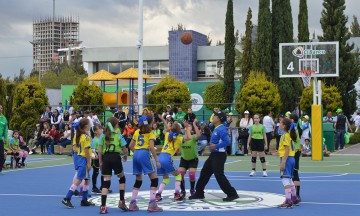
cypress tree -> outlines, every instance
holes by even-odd
[[[244,85],[250,73],[252,65],[252,40],[251,36],[252,32],[252,20],[251,22],[252,16],[252,11],[250,7],[248,10],[246,23],[246,27],[245,36],[242,41],[243,50],[243,54],[241,64],[241,74],[242,72],[241,81]]]
[[[255,69],[258,71],[264,71],[267,77],[274,77],[271,70],[272,56],[272,46],[271,41],[272,43],[271,23],[270,0],[259,0],[258,26],[257,31],[257,39],[255,47],[255,57],[256,55],[255,64]]]
[[[307,0],[300,0],[299,10],[298,21],[298,41],[301,42],[309,42],[309,34],[308,19],[308,15]]]
[[[285,78],[279,79],[279,43],[288,43],[293,42],[293,26],[290,0],[272,0],[272,32],[273,37],[272,44],[272,60],[273,79],[279,83],[279,90],[283,104],[281,111],[283,113],[290,110],[290,111],[295,109],[298,102],[298,99],[301,94],[302,86],[301,82],[299,78]]]
[[[344,13],[346,8],[345,4],[345,0],[324,0],[323,5],[324,8],[322,12],[320,21],[323,31],[323,36],[319,37],[320,41],[339,41],[339,65],[340,73],[338,78],[324,78],[325,82],[329,85],[336,85],[340,91],[342,97],[343,105],[343,109],[346,115],[350,115],[356,108],[356,97],[357,95],[355,90],[354,85],[358,79],[359,75],[359,66],[357,56],[356,56],[350,52],[354,49],[354,44],[350,45],[346,43],[350,37],[350,33],[347,27],[348,18]]]
[[[235,90],[234,76],[235,74],[235,37],[234,32],[233,11],[233,2],[232,0],[228,0],[226,17],[225,24],[226,29],[225,36],[225,50],[224,71],[224,83],[226,87],[225,90],[225,94],[226,102],[228,103],[232,103]],[[231,106],[230,104],[229,107]]]
[[[351,36],[354,37],[360,37],[360,25],[359,25],[357,17],[354,14],[353,19],[353,23],[352,21],[350,29],[351,31]]]

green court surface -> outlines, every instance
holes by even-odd
[[[311,157],[300,157],[300,172],[304,172],[329,173],[351,173],[355,174],[360,173],[360,156],[345,156],[343,155],[339,156],[335,156],[325,157],[323,161],[315,161],[311,160]],[[63,165],[68,164],[73,164],[72,157],[64,155],[59,156],[55,155],[31,155],[28,160],[27,168],[33,168],[55,166]],[[225,170],[230,172],[243,171],[251,171],[251,156],[229,156],[225,165]],[[266,156],[267,168],[268,172],[275,172],[279,171],[279,158],[275,156]],[[259,158],[257,160],[257,169],[258,171],[262,170]],[[181,157],[174,157],[175,165],[180,158]],[[198,159],[202,160],[206,160],[207,156],[202,156]],[[131,160],[131,156],[127,159]],[[202,168],[199,166],[199,171]]]

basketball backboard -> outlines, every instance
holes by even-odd
[[[298,77],[302,77],[311,75],[311,77],[339,77],[339,46],[338,42],[310,42],[306,43],[279,43],[279,57],[280,61],[279,70],[279,78]]]

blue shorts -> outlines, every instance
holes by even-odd
[[[173,162],[172,157],[170,154],[166,153],[160,153],[158,157],[159,161],[160,165],[161,163],[161,168],[159,169],[157,169],[157,175],[161,176],[170,174],[176,171],[178,169],[174,166]]]
[[[83,180],[84,179],[89,179],[89,174],[87,168],[87,159],[85,157],[77,156],[77,165],[76,169],[78,170],[77,175],[77,179]]]
[[[282,174],[280,174],[280,178],[293,178],[293,174],[295,166],[295,158],[292,156],[288,156],[287,161],[286,159],[285,170],[283,172],[279,172]],[[282,158],[280,158],[280,165],[282,161]]]
[[[77,163],[78,157],[77,152],[73,152],[73,160],[74,164],[74,168],[77,172]]]
[[[147,149],[137,149],[139,150],[135,150],[133,156],[133,174],[136,175],[142,174],[146,175],[155,172],[155,168],[150,157],[150,151]]]

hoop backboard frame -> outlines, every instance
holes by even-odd
[[[314,74],[310,77],[339,77],[339,42],[304,42],[300,43],[279,43],[279,78],[285,78],[304,77],[304,75],[300,74],[301,66],[301,62],[306,61],[317,61],[316,69]],[[325,63],[327,68],[326,73],[323,73],[322,69]],[[331,60],[327,63],[322,59],[327,57]],[[318,47],[329,48],[329,50],[325,49],[321,50],[315,49]],[[286,55],[284,59],[284,55]],[[314,68],[310,68],[313,70]]]

